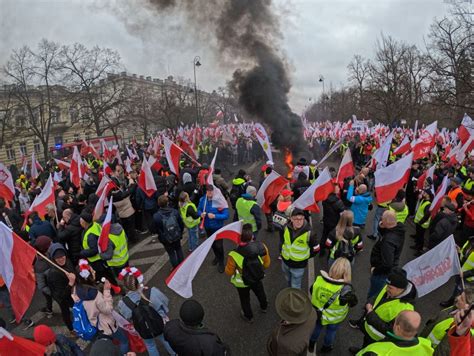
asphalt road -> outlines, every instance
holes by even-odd
[[[251,297],[254,314],[254,324],[248,324],[239,318],[240,306],[237,292],[225,274],[219,274],[216,267],[211,265],[213,255],[212,250],[193,281],[193,297],[203,305],[205,312],[204,324],[219,335],[223,341],[229,345],[233,355],[251,356],[266,355],[266,341],[273,328],[279,320],[274,307],[275,297],[286,285],[281,269],[281,263],[278,259],[278,233],[268,233],[262,230],[258,238],[270,248],[271,264],[263,281],[269,302],[268,314],[261,314],[255,296]],[[359,305],[352,309],[337,334],[333,355],[349,355],[347,349],[351,346],[360,346],[362,339],[362,333],[349,327],[347,320],[360,316],[369,286],[369,255],[374,242],[366,238],[364,250],[357,256],[352,273],[353,283],[359,299]],[[134,252],[131,259],[139,262],[141,268],[149,279],[148,285],[160,288],[170,298],[170,318],[179,318],[179,307],[184,300],[165,285],[164,281],[171,270],[165,254],[159,243],[152,242],[149,236]],[[417,301],[416,310],[420,312],[424,322],[440,310],[439,302],[448,298],[453,288],[453,280],[444,286]],[[56,315],[51,319],[44,319],[38,311],[43,305],[43,297],[37,294],[26,317],[33,317],[37,323],[45,323],[52,326],[56,332],[66,332],[56,308]],[[320,270],[327,268],[327,255],[323,257],[315,256],[304,278],[304,289],[309,290],[308,285],[313,283]],[[414,230],[413,223],[407,223],[407,233],[401,259],[402,265],[413,259],[413,250],[409,249],[412,240],[409,236]],[[314,230],[319,236],[322,229],[319,213],[312,216]],[[23,332],[21,325],[12,330],[19,335],[32,337],[32,329]],[[259,166],[254,164],[252,174],[257,182]],[[369,215],[367,233],[371,232],[373,210]],[[233,247],[231,242],[225,240],[225,251],[229,252]],[[5,317],[4,310],[0,310],[0,316]],[[322,345],[323,334],[318,344]],[[87,343],[82,343],[82,347],[87,347]],[[310,274],[311,281],[307,281]],[[165,354],[164,349],[159,349]]]

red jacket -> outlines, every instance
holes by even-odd
[[[467,332],[466,335],[460,336],[455,335],[455,325],[448,331],[448,339],[450,346],[450,356],[474,356],[474,339],[471,335],[470,331]]]
[[[464,225],[470,228],[474,228],[474,203],[471,203],[467,206],[469,207],[464,208],[465,214],[465,216]]]

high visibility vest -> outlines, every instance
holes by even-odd
[[[231,278],[231,283],[237,288],[243,288],[248,287],[243,281],[242,277],[242,273],[244,256],[243,256],[234,250],[230,252],[229,251],[229,256],[231,256],[234,260],[237,266],[235,270],[234,274]],[[261,257],[259,255],[258,257],[263,266],[263,261]]]
[[[332,248],[331,249],[330,253],[329,258],[335,259],[335,254],[338,249],[341,242],[342,241],[336,241]],[[348,242],[355,248],[355,244],[356,246],[360,241],[361,240],[360,233]]]
[[[447,194],[451,201],[456,202],[456,199],[459,194],[462,194],[462,188],[458,186],[459,187],[457,187],[453,189]]]
[[[322,317],[321,324],[324,325],[341,323],[346,317],[349,311],[348,305],[341,306],[340,304],[339,295],[327,308],[322,310],[324,306],[333,295],[341,290],[344,286],[344,284],[334,284],[327,281],[321,276],[318,276],[313,285],[311,303],[312,301],[313,306],[322,311]]]
[[[386,209],[387,208],[389,207],[389,202],[384,202],[386,203],[378,203],[377,205],[381,207]]]
[[[299,236],[291,243],[290,233],[288,227],[286,227],[284,233],[284,239],[282,247],[282,258],[285,260],[291,260],[297,262],[308,260],[310,256],[310,248],[308,242],[310,232],[308,231]]]
[[[309,166],[310,171],[312,174],[313,179],[310,180],[311,185],[316,179],[315,176],[316,170],[317,172],[317,168],[318,167],[314,166],[315,167]]]
[[[429,207],[431,204],[432,203],[428,200],[422,200],[422,201],[417,210],[415,216],[414,221],[416,225],[422,219],[424,215],[425,209],[429,209]],[[431,218],[429,218],[420,226],[424,229],[426,229],[428,228],[430,224]]]
[[[453,317],[450,317],[446,319],[439,322],[434,326],[429,335],[428,338],[430,340],[433,347],[436,348],[438,345],[443,339],[446,336],[447,332],[453,323],[454,319]]]
[[[256,201],[246,199],[241,197],[241,198],[237,199],[236,204],[236,208],[238,216],[240,220],[243,220],[243,224],[251,224],[252,226],[252,231],[255,232],[257,231],[257,226],[256,221],[254,216],[251,212],[252,207],[257,204]]]
[[[463,246],[461,250],[460,256],[460,260],[462,264],[462,272],[464,273],[466,272],[474,269],[474,249],[470,249],[470,241],[467,241]],[[469,276],[466,280],[469,282],[474,282],[474,276],[470,277]]]
[[[188,209],[188,207],[191,207],[197,213],[197,209],[194,203],[190,202],[189,202],[184,205],[185,206],[180,207],[180,213],[183,221],[185,225],[188,229],[191,229],[200,224],[201,218],[195,219],[191,216],[187,216],[186,213]]]
[[[84,250],[89,249],[88,240],[88,236],[92,233],[98,236],[100,236],[101,229],[100,225],[95,222],[93,222],[91,226],[88,228],[84,234],[82,244]],[[86,259],[90,262],[94,262],[99,260],[102,258],[97,253],[96,255],[89,257]]]
[[[368,346],[357,353],[357,356],[362,355],[371,354],[389,356],[401,356],[405,355],[410,356],[423,356],[432,355],[434,351],[429,340],[418,336],[418,344],[413,346],[405,347],[401,347],[390,341],[385,341],[373,343]]]
[[[386,299],[383,303],[379,305],[382,299],[386,294],[386,285],[384,287],[377,297],[374,303],[373,308],[374,312],[385,322],[390,322],[396,318],[401,311],[407,310],[414,311],[414,306],[408,302],[404,302],[399,299]],[[370,338],[376,341],[379,341],[385,338],[385,335],[376,329],[365,321],[364,326],[366,332]]]
[[[389,206],[389,210],[395,212],[397,222],[404,223],[405,223],[409,213],[409,210],[406,204],[405,205],[402,211],[397,211],[393,208]]]
[[[115,246],[113,253],[112,260],[107,261],[107,265],[111,267],[120,267],[125,265],[129,259],[128,246],[126,235],[124,230],[122,229],[121,234],[117,235],[109,233],[109,238]]]
[[[464,182],[463,186],[466,190],[470,190],[473,189],[474,185],[474,180],[473,180],[469,178]]]

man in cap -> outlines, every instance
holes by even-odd
[[[228,351],[228,347],[224,344],[216,334],[204,327],[203,322],[205,313],[201,304],[195,300],[190,299],[183,302],[180,309],[180,319],[174,319],[165,324],[164,333],[165,338],[175,352],[181,356],[207,355],[220,356],[226,355]]]
[[[291,214],[290,221],[285,228],[283,234],[283,241],[281,253],[282,261],[282,268],[284,275],[289,287],[301,289],[303,275],[309,259],[318,251],[319,247],[317,243],[316,236],[311,234],[311,227],[305,218],[304,211],[295,207]]]
[[[314,158],[310,163],[309,168],[309,180],[311,184],[319,177],[319,172],[317,168],[317,162]]]
[[[275,305],[276,310],[281,320],[275,328],[267,341],[267,353],[272,356],[283,355],[306,355],[309,344],[309,339],[314,327],[317,318],[316,313],[307,294],[299,289],[291,288],[286,288],[279,292],[276,298]]]
[[[236,209],[239,220],[243,220],[243,223],[252,225],[252,229],[254,236],[255,241],[262,226],[261,209],[257,203],[255,198],[257,194],[257,189],[249,184],[246,189],[246,193],[239,198],[236,203]]]
[[[61,334],[55,334],[53,330],[47,325],[42,324],[35,327],[33,334],[34,341],[46,347],[45,355],[60,355],[58,356],[67,355],[82,356],[84,354],[79,346],[74,342],[69,339],[65,336]]]

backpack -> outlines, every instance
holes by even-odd
[[[351,263],[354,258],[355,254],[355,250],[354,247],[350,241],[349,242],[341,240],[339,242],[336,250],[334,256],[335,259],[342,257],[348,259]]]
[[[123,298],[124,303],[132,310],[132,316],[131,320],[135,329],[142,339],[151,339],[163,334],[164,325],[162,317],[159,314],[150,304],[149,298],[152,290],[146,290],[150,294],[145,297],[141,297],[140,301],[136,304],[127,296]]]
[[[161,214],[162,218],[163,228],[162,238],[165,242],[172,243],[180,240],[182,236],[182,232],[175,214],[171,213],[172,214]]]
[[[260,254],[253,251],[247,251],[243,249],[240,249],[239,253],[244,257],[242,267],[242,278],[243,282],[247,285],[252,285],[258,282],[263,279],[265,275],[263,266],[260,258]]]
[[[240,185],[232,185],[232,187],[229,194],[229,198],[233,207],[235,206],[237,200],[241,197],[242,193],[242,186]]]
[[[91,325],[84,307],[83,304],[83,300],[75,303],[72,310],[73,318],[73,324],[72,322],[73,329],[78,335],[82,339],[86,341],[90,341],[94,338],[97,333],[97,328]]]

